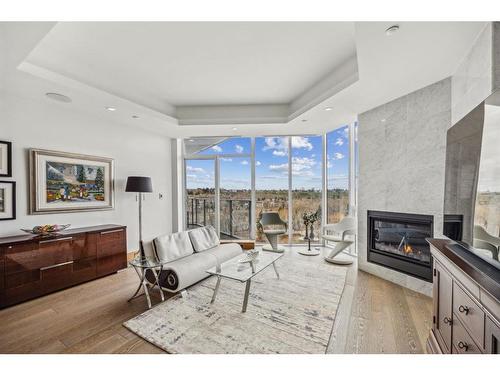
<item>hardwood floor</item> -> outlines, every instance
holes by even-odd
[[[0,353],[164,353],[159,349],[145,341],[123,327],[122,323],[144,311],[147,307],[143,296],[130,302],[126,302],[137,286],[138,280],[134,271],[130,268],[116,274],[21,304],[0,311]],[[345,288],[332,332],[328,353],[423,353],[432,318],[432,299],[360,271],[353,264],[349,269]],[[159,302],[159,294],[152,292],[153,303]],[[319,257],[312,257],[310,261],[320,261]]]

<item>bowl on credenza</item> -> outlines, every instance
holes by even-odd
[[[65,224],[61,225],[57,224],[47,224],[49,225],[36,226],[31,229],[20,229],[24,232],[31,234],[42,236],[47,236],[54,235],[60,232],[69,228],[71,224]]]

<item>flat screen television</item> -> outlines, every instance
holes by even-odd
[[[500,269],[499,255],[500,243],[500,90],[492,95],[449,129],[447,135],[443,234],[453,240],[494,266]]]

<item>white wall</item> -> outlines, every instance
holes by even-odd
[[[152,177],[154,193],[147,195],[144,204],[144,235],[148,237],[171,231],[171,146],[169,138],[115,122],[106,118],[110,113],[104,112],[102,117],[98,118],[74,109],[71,104],[65,104],[51,101],[40,94],[40,100],[26,99],[12,92],[2,91],[0,95],[0,140],[7,140],[13,142],[13,178],[1,178],[17,182],[17,220],[0,221],[0,236],[21,234],[19,228],[30,228],[36,225],[51,223],[70,223],[73,227],[77,227],[109,223],[127,225],[128,249],[132,251],[138,249],[138,209],[134,193],[124,193],[126,178],[130,175],[143,175]],[[115,209],[107,211],[36,215],[28,215],[28,148],[38,148],[109,157],[115,159]],[[163,194],[163,199],[159,199],[159,193]]]

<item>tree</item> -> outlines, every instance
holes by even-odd
[[[77,181],[81,183],[85,183],[87,179],[87,178],[84,166],[80,165],[78,165],[77,168]]]
[[[96,176],[95,180],[95,184],[99,192],[104,190],[104,179],[103,168],[97,168]]]

